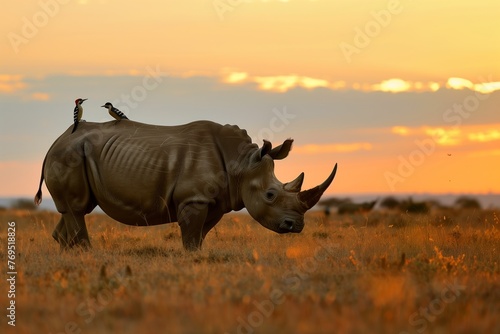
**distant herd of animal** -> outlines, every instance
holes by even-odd
[[[109,102],[103,105],[116,120],[102,123],[81,122],[84,98],[75,100],[74,121],[55,141],[49,149],[43,161],[39,187],[34,200],[38,206],[42,200],[42,184],[44,180],[61,217],[52,235],[64,250],[76,246],[90,248],[90,241],[84,217],[98,206],[113,219],[128,225],[145,226],[179,222],[183,245],[186,250],[199,250],[207,233],[217,224],[225,213],[246,208],[249,214],[263,226],[277,233],[300,233],[304,227],[304,213],[315,205],[336,176],[337,163],[323,183],[308,190],[301,190],[304,177],[303,172],[293,181],[282,183],[274,175],[274,161],[286,158],[291,150],[293,139],[288,139],[274,148],[266,139],[261,146],[252,142],[246,131],[234,125],[224,125],[204,120],[176,126],[163,126],[146,124],[130,120]]]
[[[379,204],[381,208],[392,210],[396,210],[407,213],[412,213],[427,214],[434,208],[442,210],[452,209],[451,208],[443,205],[435,200],[415,201],[410,197],[403,200],[399,200],[391,196],[389,196],[382,200]],[[369,212],[374,208],[378,201],[376,200],[367,202],[355,203],[349,198],[329,198],[319,202],[319,205],[323,207],[325,215],[329,215],[332,208],[336,208],[336,212],[339,214],[356,214],[358,213],[365,214]],[[468,196],[459,196],[454,203],[454,207],[458,209],[467,209],[480,210],[481,206],[478,200]]]

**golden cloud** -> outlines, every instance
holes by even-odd
[[[455,89],[459,90],[467,88],[468,89],[474,89],[474,84],[470,81],[466,79],[454,77],[448,79],[446,86],[448,88]]]
[[[391,128],[391,132],[395,134],[402,135],[400,136],[405,136],[410,134],[410,129],[408,127],[400,126],[395,126]]]
[[[300,87],[308,89],[313,89],[321,87],[333,90],[343,90],[349,88],[353,90],[368,91],[378,91],[396,93],[411,91],[436,91],[441,88],[441,84],[437,82],[425,82],[417,81],[415,82],[407,81],[397,78],[388,79],[376,84],[362,83],[355,82],[351,84],[341,80],[330,82],[324,79],[296,75],[260,76],[250,76],[247,72],[239,71],[232,69],[224,69],[222,72],[222,81],[231,84],[235,84],[243,82],[253,82],[257,84],[259,89],[281,92],[285,92],[296,87]],[[490,90],[492,86],[488,86],[484,83],[483,91]],[[458,88],[459,84],[452,80],[453,86]]]
[[[412,137],[426,136],[431,137],[439,146],[455,146],[467,143],[485,143],[500,140],[500,130],[495,129],[500,128],[500,124],[486,124],[484,125],[472,125],[457,127],[435,127],[427,126],[417,127],[395,126],[389,129],[391,133],[401,136],[414,136]]]
[[[306,88],[326,87],[330,86],[329,85],[328,81],[320,79],[311,78],[307,77],[301,77],[300,80],[300,85]]]
[[[434,92],[440,89],[440,84],[436,82],[430,82],[428,85],[429,89]]]
[[[50,100],[50,95],[46,93],[36,92],[32,94],[31,93],[30,98],[33,100],[42,101],[46,101]]]
[[[475,84],[469,80],[461,78],[453,77],[448,79],[446,86],[447,88],[460,90],[463,89],[468,89],[473,90],[480,93],[487,94],[491,93],[495,91],[500,90],[500,82],[486,82]]]
[[[245,72],[234,72],[230,73],[226,76],[225,81],[229,83],[236,83],[245,81],[248,77],[248,74]]]
[[[429,127],[424,129],[425,134],[429,136],[433,137],[437,144],[444,146],[454,146],[458,145],[462,142],[461,133],[460,129],[455,128],[447,129],[440,127],[433,128]]]
[[[391,92],[394,93],[409,91],[411,87],[412,86],[410,82],[402,80],[402,79],[395,78],[393,79],[385,80],[378,84],[372,85],[372,89],[375,91]]]
[[[496,130],[491,130],[487,132],[482,132],[470,133],[467,138],[471,141],[476,142],[488,142],[498,140],[500,140],[500,131]]]
[[[25,89],[27,85],[22,81],[22,76],[20,75],[0,75],[0,93],[13,93],[19,90]]]
[[[301,87],[309,89],[320,87],[328,87],[329,85],[328,81],[326,80],[308,77],[293,75],[288,75],[286,76],[276,76],[256,77],[252,80],[259,84],[259,88],[263,90],[271,90],[283,92],[296,87]]]
[[[283,92],[288,90],[296,86],[297,82],[297,76],[276,76],[272,77],[256,77],[254,80],[259,84],[259,88],[263,90],[274,90]]]
[[[481,93],[486,94],[488,94],[498,90],[500,90],[500,82],[490,82],[486,83],[482,83],[474,85],[474,90]]]

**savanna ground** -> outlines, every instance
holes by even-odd
[[[103,215],[94,214],[86,217],[93,247],[90,251],[61,252],[51,234],[60,217],[56,212],[1,211],[0,251],[4,275],[7,271],[7,222],[16,221],[16,328],[8,326],[6,316],[8,303],[6,277],[1,279],[2,333],[329,333],[500,333],[500,271],[498,262],[500,242],[500,211],[460,211],[425,215],[373,212],[368,215],[325,216],[319,212],[306,215],[306,226],[301,234],[278,235],[263,228],[245,214],[228,214],[208,235],[201,252],[187,253],[182,249],[179,226],[175,224],[152,227],[131,227],[120,224]]]

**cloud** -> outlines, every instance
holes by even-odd
[[[496,90],[496,83],[486,83],[475,85],[464,79],[454,78],[450,78],[447,84],[431,81],[427,82],[415,81],[409,81],[398,78],[391,78],[375,84],[354,82],[350,83],[343,80],[330,81],[326,79],[303,76],[293,74],[289,75],[263,76],[251,76],[249,73],[232,69],[224,69],[222,72],[222,81],[229,84],[237,84],[245,82],[257,83],[259,89],[278,92],[285,92],[296,87],[300,87],[308,89],[323,88],[327,88],[333,90],[344,90],[348,89],[360,91],[377,91],[394,93],[409,92],[423,92],[427,91],[434,92],[445,86],[449,89],[458,89],[462,87],[471,87],[484,93],[488,93]]]
[[[428,85],[428,86],[431,91],[435,91],[439,90],[440,86],[440,84],[436,82],[430,82]]]
[[[438,145],[445,146],[455,146],[461,144],[464,138],[463,137],[462,132],[459,128],[451,127],[431,127],[427,126],[421,127],[415,127],[395,126],[390,129],[391,133],[401,136],[410,136],[410,135],[418,137],[423,136],[431,137]]]
[[[263,90],[269,90],[283,92],[296,87],[301,87],[309,89],[320,87],[328,87],[329,85],[328,81],[326,80],[308,77],[293,75],[284,75],[280,76],[276,76],[254,77],[252,80],[259,84],[259,88]]]
[[[400,92],[408,91],[411,87],[412,86],[410,82],[399,79],[395,78],[397,79],[391,79],[383,81],[381,83],[373,85],[372,88],[373,90],[378,91],[397,93]]]
[[[484,82],[476,84],[466,79],[455,77],[451,77],[444,83],[433,81],[424,82],[420,81],[410,81],[398,78],[391,78],[374,84],[357,82],[349,83],[343,80],[330,81],[326,79],[316,78],[292,74],[288,75],[264,76],[252,76],[246,72],[227,68],[222,71],[222,81],[229,84],[236,84],[246,82],[257,83],[259,90],[264,90],[280,92],[285,92],[296,87],[300,87],[308,89],[323,88],[327,88],[333,90],[343,90],[350,89],[360,91],[377,91],[393,93],[412,92],[435,92],[444,87],[448,89],[458,90],[469,89],[480,93],[487,94],[500,90],[500,82]]]
[[[405,80],[397,78],[385,80],[380,83],[372,85],[369,90],[375,91],[379,91],[395,93],[408,92],[413,92],[428,91],[435,92],[441,88],[441,84],[437,82],[432,81],[428,82],[415,81],[415,82]]]
[[[436,143],[443,146],[455,146],[461,144],[462,142],[461,130],[457,128],[448,129],[440,127],[429,127],[424,129],[425,134],[433,138]]]
[[[487,94],[491,93],[495,91],[500,90],[500,82],[486,82],[475,84],[469,80],[457,77],[453,77],[448,79],[446,87],[450,89],[454,89],[458,90],[467,89],[473,90],[480,93]]]
[[[13,93],[17,91],[21,90],[27,87],[27,86],[22,80],[22,76],[20,75],[0,75],[0,93]]]
[[[230,83],[236,83],[243,82],[248,78],[248,74],[245,72],[232,72],[225,77],[225,82]]]
[[[307,77],[301,77],[300,84],[302,86],[306,88],[326,87],[330,85],[329,84],[328,81],[320,79],[311,78]]]
[[[486,124],[484,125],[464,125],[460,127],[432,127],[428,126],[416,127],[396,126],[390,127],[390,132],[399,136],[407,136],[420,137],[424,136],[431,137],[438,145],[445,146],[455,146],[468,143],[485,143],[500,140],[500,130],[494,129],[500,127],[500,124]]]
[[[11,94],[19,92],[25,90],[28,86],[23,80],[23,76],[19,75],[0,75],[0,93]],[[50,98],[49,94],[40,92],[34,92],[32,93],[25,91],[20,94],[24,100],[25,99],[41,101],[48,101]]]
[[[350,84],[343,80],[329,81],[325,79],[297,75],[293,74],[289,75],[265,76],[252,76],[246,72],[227,68],[222,71],[222,81],[229,84],[236,84],[246,82],[257,83],[259,90],[264,90],[280,92],[285,92],[296,87],[300,87],[308,89],[323,88],[327,88],[333,90],[344,90],[349,89],[361,91],[378,91],[396,93],[412,91],[436,91],[441,88],[441,84],[437,82],[419,82],[421,81],[412,82],[397,78],[388,79],[376,84],[363,83],[355,82]]]
[[[274,77],[256,77],[254,80],[259,84],[259,88],[263,90],[274,90],[283,92],[288,90],[296,86],[297,82],[297,76],[276,76]]]
[[[30,94],[30,99],[40,101],[46,101],[50,100],[50,95],[46,93],[37,92]]]
[[[484,94],[488,94],[498,90],[500,90],[500,82],[488,82],[486,83],[482,83],[474,85],[474,90],[476,90],[476,91]]]
[[[488,142],[498,140],[500,140],[500,131],[496,130],[491,130],[487,132],[482,132],[470,133],[467,138],[471,141],[476,142]]]
[[[368,151],[372,149],[372,144],[365,142],[358,143],[334,144],[312,144],[299,146],[295,146],[293,150],[294,153],[303,154],[313,154],[336,153],[346,153],[358,151]]]
[[[448,88],[455,89],[459,90],[467,88],[472,90],[473,88],[474,90],[474,84],[470,81],[466,79],[454,77],[448,79],[446,86]]]
[[[395,126],[391,128],[391,132],[395,134],[401,135],[402,136],[406,136],[410,134],[410,128],[403,126]]]
[[[488,94],[500,90],[500,82],[483,82],[476,84],[467,79],[452,77],[445,82],[430,81],[426,82],[405,80],[400,78],[389,78],[378,83],[358,82],[348,82],[344,80],[337,80],[329,81],[328,79],[297,75],[298,74],[266,76],[252,76],[250,73],[233,68],[224,68],[219,72],[201,71],[187,71],[175,73],[160,72],[162,76],[182,78],[202,77],[217,78],[227,84],[255,83],[260,90],[283,93],[298,87],[307,89],[326,88],[334,91],[341,90],[350,90],[368,92],[378,91],[392,93],[415,92],[435,92],[442,88],[457,90],[469,89],[484,94]],[[0,75],[0,92],[12,92],[26,87],[19,76]],[[105,72],[105,76],[128,76],[133,77],[150,75],[147,69],[111,70]],[[89,73],[82,71],[74,71],[69,74],[76,77],[89,76]]]

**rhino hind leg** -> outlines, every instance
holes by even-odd
[[[62,250],[66,250],[72,248],[76,246],[86,249],[91,247],[87,229],[85,224],[84,215],[77,215],[70,213],[64,213],[52,234],[53,238],[59,243]]]
[[[63,247],[64,244],[67,237],[67,230],[62,215],[52,234],[52,237]]]

